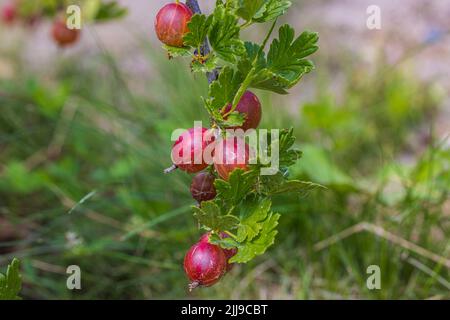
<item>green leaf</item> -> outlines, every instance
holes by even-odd
[[[230,67],[225,67],[221,72],[217,80],[211,83],[209,90],[209,94],[211,101],[211,107],[220,109],[227,105],[231,103],[239,88],[244,78],[240,72],[235,71]]]
[[[93,1],[89,1],[83,2],[82,7],[81,9],[83,22],[89,21],[93,21],[96,17],[100,9],[101,5],[102,5],[101,0],[91,0]]]
[[[190,46],[195,48],[199,48],[203,44],[208,33],[210,27],[213,20],[213,15],[208,16],[201,14],[195,14],[191,19],[189,23],[188,22],[189,33],[186,34],[183,39],[185,45]]]
[[[230,259],[229,263],[245,263],[251,260],[255,257],[264,253],[275,241],[275,237],[278,232],[276,229],[280,215],[276,214],[270,213],[263,223],[261,230],[258,236],[250,241],[247,241],[238,245],[238,251],[236,255]]]
[[[19,271],[20,263],[18,259],[14,259],[8,267],[5,275],[0,274],[0,300],[19,300],[21,299],[18,295],[21,289],[21,277]]]
[[[225,230],[231,230],[237,227],[239,220],[237,217],[230,215],[222,215],[221,210],[217,204],[213,201],[202,202],[201,207],[193,206],[194,216],[200,224],[212,230],[218,231]]]
[[[286,180],[287,172],[287,168],[293,165],[301,158],[303,153],[300,150],[293,148],[295,141],[295,137],[293,133],[293,128],[289,129],[284,129],[280,131],[278,137],[274,136],[268,132],[266,137],[268,151],[266,153],[265,148],[260,148],[258,155],[258,163],[255,167],[261,172],[261,177],[259,180],[260,183],[257,190],[262,193],[270,193],[266,190],[270,190],[275,186],[283,184]]]
[[[319,39],[318,33],[316,32],[304,31],[292,44],[290,50],[290,54],[293,58],[298,59],[302,59],[311,55],[316,52],[319,48],[317,44]],[[292,30],[285,33],[289,34],[292,32],[293,37],[294,33],[293,29],[289,27],[285,26],[286,31],[289,28]],[[268,59],[271,59],[270,50],[269,52]]]
[[[273,20],[286,13],[287,9],[293,4],[289,1],[285,0],[237,0],[235,5],[236,9],[236,14],[248,22],[256,22],[261,23]]]
[[[302,147],[304,154],[300,165],[293,167],[294,172],[293,173],[298,176],[305,176],[309,179],[317,182],[329,188],[344,191],[355,191],[359,190],[358,184],[345,172],[340,169],[333,161],[325,150],[315,145],[304,144]],[[316,169],[320,167],[320,171]]]
[[[257,55],[261,50],[261,46],[255,43],[250,42],[246,41],[244,45],[246,50],[246,55],[247,59],[251,62],[255,59]],[[265,63],[264,57],[262,57],[262,62],[265,66],[264,62]]]
[[[286,13],[286,12],[292,4],[291,1],[283,0],[267,0],[264,9],[260,15],[253,17],[253,21],[261,23],[273,20]]]
[[[247,75],[253,67],[254,67],[257,72],[261,72],[266,66],[266,62],[263,50],[261,50],[261,46],[257,44],[249,42],[245,42],[244,47],[245,45],[245,54],[240,60],[238,64],[238,69],[241,74]],[[254,66],[253,65],[256,57],[258,57]]]
[[[286,72],[291,70],[291,68],[295,68],[295,65],[298,60],[310,55],[318,50],[317,43],[319,34],[307,31],[303,32],[298,38],[294,40],[295,30],[288,25],[283,25],[279,30],[279,38],[273,40],[267,58],[269,67],[273,70]]]
[[[241,169],[235,169],[230,175],[228,181],[216,179],[215,183],[215,187],[217,192],[217,198],[219,198],[228,206],[235,206],[239,204],[248,194],[252,189],[256,181],[257,176],[257,172],[253,170],[249,171],[244,171]]]
[[[272,141],[269,133],[267,138],[270,154],[273,152],[276,152],[276,149],[272,151],[272,149],[278,147],[279,166],[283,168],[289,167],[296,163],[302,156],[302,151],[292,148],[295,142],[295,138],[293,128],[289,129],[285,129],[281,130],[279,135],[278,140]]]
[[[241,218],[240,223],[238,229],[236,241],[240,242],[249,241],[255,238],[260,232],[263,226],[263,222],[267,217],[269,213],[271,206],[271,202],[269,198],[265,198],[265,199],[247,204],[247,208],[242,208]]]
[[[256,15],[259,19],[262,16],[260,12],[262,8],[263,9],[265,10],[265,4],[268,0],[240,0],[239,3],[239,7],[236,11],[237,15],[247,21],[250,21],[254,19]]]
[[[214,234],[211,235],[209,239],[209,243],[218,245],[224,249],[229,249],[236,248],[240,245],[239,244],[237,241],[230,237],[224,238],[219,237],[219,235],[214,233]]]
[[[259,182],[258,188],[259,192],[266,196],[270,196],[273,190],[278,188],[282,185],[287,181],[287,172],[282,172],[280,171],[274,175],[264,175],[260,177]]]
[[[208,35],[211,46],[217,55],[224,60],[232,63],[236,62],[236,57],[241,55],[245,52],[244,43],[239,39],[240,28],[238,24],[238,17],[221,5],[218,5],[213,14],[213,19]]]
[[[303,76],[313,70],[314,66],[312,62],[304,58],[318,50],[317,42],[319,34],[307,31],[303,32],[298,38],[294,40],[295,31],[288,25],[283,25],[279,31],[279,38],[273,40],[267,58],[266,66],[258,70],[252,82],[251,87],[273,91],[280,94],[287,94],[286,90],[291,88],[300,81]]]
[[[289,129],[289,130],[285,129],[280,132],[279,141],[279,165],[282,167],[287,167],[291,166],[297,162],[302,156],[302,152],[296,149],[292,149],[295,142],[295,137],[293,132],[293,128]]]
[[[202,97],[204,104],[204,106],[207,111],[212,119],[218,123],[222,122],[223,121],[223,117],[220,109],[212,105],[212,99],[207,99],[203,97]]]
[[[245,121],[245,114],[234,111],[225,118],[227,119],[223,121],[222,124],[225,127],[238,127],[242,125]]]
[[[102,2],[99,8],[95,17],[95,21],[100,22],[108,21],[108,20],[120,18],[126,15],[128,11],[127,8],[120,6],[118,2],[116,1],[111,1],[109,2]]]
[[[218,60],[214,55],[210,55],[210,56],[207,60],[202,63],[197,60],[194,60],[191,65],[193,73],[194,72],[200,72],[204,73],[211,72],[216,68],[217,64],[217,60]]]
[[[189,47],[174,47],[166,45],[165,45],[162,47],[166,50],[167,50],[169,57],[173,58],[178,57],[184,57],[191,56],[192,54]]]
[[[297,180],[289,180],[282,184],[278,185],[274,187],[270,190],[270,194],[275,195],[275,194],[288,193],[292,192],[293,193],[298,193],[302,195],[306,195],[313,191],[317,189],[326,189],[326,187],[316,183]]]

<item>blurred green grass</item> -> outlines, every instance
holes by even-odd
[[[167,61],[157,49],[143,45],[142,50],[154,68],[145,78],[134,79],[106,52],[77,57],[71,56],[56,60],[54,70],[46,76],[29,73],[20,61],[16,61],[14,79],[0,80],[0,216],[16,233],[16,237],[0,240],[0,265],[4,266],[13,256],[22,259],[24,284],[22,295],[26,298],[64,299],[219,298],[337,299],[342,298],[449,298],[449,268],[387,238],[366,231],[356,232],[318,250],[317,244],[349,227],[366,221],[449,260],[449,221],[448,196],[450,151],[433,135],[432,124],[439,111],[440,96],[433,83],[422,83],[402,68],[372,75],[357,66],[346,71],[346,84],[339,100],[328,88],[332,71],[327,68],[325,59],[318,58],[319,76],[310,80],[316,89],[315,99],[291,111],[282,106],[284,99],[262,94],[264,113],[262,127],[294,127],[300,149],[304,150],[304,158],[289,172],[292,178],[308,179],[327,186],[329,190],[313,193],[306,197],[281,196],[275,200],[274,209],[282,214],[276,244],[264,255],[246,265],[238,266],[218,285],[188,294],[182,261],[185,252],[201,234],[190,212],[189,176],[181,172],[163,176],[162,170],[169,165],[170,136],[173,129],[191,126],[194,120],[207,121],[200,97],[207,93],[206,79],[190,74],[185,63]],[[82,291],[66,290],[65,268],[71,264],[80,265],[82,272]],[[380,265],[382,276],[382,290],[369,291],[366,286],[368,265]],[[431,128],[424,138],[420,133],[422,127]],[[134,88],[145,83],[144,93]],[[384,69],[387,63],[381,60],[379,70]]]

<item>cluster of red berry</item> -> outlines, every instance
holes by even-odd
[[[58,46],[63,47],[71,45],[77,42],[79,38],[80,34],[80,30],[76,29],[69,29],[66,24],[65,19],[59,17],[54,20],[52,25],[51,32],[52,37]],[[4,5],[1,9],[1,19],[4,24],[10,25],[17,21],[21,20],[25,22],[27,25],[31,26],[35,24],[40,21],[40,17],[36,16],[26,17],[22,19],[19,14],[19,4],[15,2],[11,1]]]
[[[199,202],[211,200],[217,196],[214,184],[217,175],[212,171],[204,171],[208,166],[203,157],[205,149],[212,143],[217,143],[215,139],[214,130],[205,128],[191,128],[181,134],[172,149],[173,168],[178,168],[189,173],[197,173],[192,182],[190,189],[193,198]],[[209,286],[214,284],[233,266],[227,261],[236,254],[237,249],[224,250],[218,246],[209,243],[210,233],[206,233],[197,244],[193,245],[185,256],[184,265],[185,272],[192,282],[189,288],[193,289],[198,286]],[[169,47],[183,47],[183,38],[189,31],[188,24],[194,14],[188,6],[180,2],[166,4],[157,14],[155,24],[155,29],[158,39]],[[221,157],[215,157],[214,168],[216,173],[222,180],[229,180],[230,173],[236,169],[248,170],[248,165],[250,154],[250,148],[245,142],[239,141],[239,137],[233,137],[219,142],[221,151]],[[256,129],[259,125],[262,115],[261,104],[257,96],[250,91],[246,91],[234,110],[242,114],[245,120],[241,126],[229,128],[246,130],[251,129]],[[230,103],[221,111],[225,120],[233,107]],[[220,235],[221,239],[229,236],[223,231]],[[193,139],[196,134],[201,135],[202,139]],[[201,159],[194,163],[191,159]],[[245,148],[238,148],[243,144]],[[182,159],[177,162],[173,159]],[[183,154],[187,151],[191,154]],[[239,162],[238,159],[245,159]]]

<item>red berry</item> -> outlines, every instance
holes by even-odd
[[[234,138],[229,138],[218,143],[215,150],[214,161],[214,165],[216,170],[221,178],[225,180],[229,180],[229,175],[236,169],[241,169],[245,171],[249,169],[248,165],[250,157],[250,148],[248,144],[241,138],[237,137],[232,137]]]
[[[193,15],[189,7],[182,3],[172,3],[164,6],[157,14],[155,22],[155,28],[158,39],[165,44],[170,46],[179,47],[183,47],[183,36],[189,32],[188,23]]]
[[[52,33],[53,38],[57,44],[61,47],[63,47],[74,43],[78,40],[80,33],[81,32],[77,29],[69,29],[66,24],[64,19],[59,19],[53,22]]]
[[[200,237],[199,242],[209,242],[209,237],[210,239],[211,232],[209,232],[204,234]]]
[[[231,270],[234,266],[234,263],[228,263],[229,259],[230,259],[237,254],[237,248],[234,248],[230,249],[221,249],[223,250],[226,257],[227,262],[227,266],[226,270],[227,272]],[[212,232],[208,232],[201,237],[199,241],[202,242],[208,242],[209,244],[209,240],[211,233]],[[227,233],[223,232],[221,232],[220,235],[221,239],[230,237]]]
[[[8,3],[3,6],[1,12],[1,17],[3,22],[8,24],[13,23],[17,15],[17,10],[15,4],[11,2],[12,3]]]
[[[184,259],[184,269],[189,279],[192,281],[189,287],[191,290],[199,286],[210,286],[218,282],[225,272],[226,270],[226,257],[223,250],[218,246],[205,242],[199,242],[192,246],[187,253]]]
[[[245,117],[245,121],[242,126],[233,128],[236,129],[240,128],[245,131],[249,129],[256,129],[259,125],[261,120],[262,114],[261,104],[257,96],[250,91],[246,91],[236,107],[235,111],[238,111],[239,113],[243,113]],[[232,106],[230,103],[224,110],[224,114],[228,113],[231,110]]]
[[[189,173],[196,173],[205,169],[208,165],[205,161],[203,153],[205,149],[210,143],[214,141],[214,136],[212,131],[205,128],[200,128],[198,127],[189,129],[180,135],[178,139],[175,143],[172,149],[172,162],[180,169]]]
[[[216,195],[216,190],[214,185],[215,177],[213,174],[206,172],[201,172],[194,177],[190,189],[192,197],[200,203],[206,201],[214,199]]]

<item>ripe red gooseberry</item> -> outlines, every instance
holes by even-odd
[[[214,185],[215,177],[214,175],[208,172],[199,172],[193,179],[190,189],[193,198],[200,203],[204,201],[208,201],[214,199],[216,195],[216,190]]]
[[[183,36],[189,32],[188,23],[193,15],[188,6],[180,2],[168,4],[161,8],[156,17],[155,24],[155,29],[158,39],[166,45],[176,47],[183,47]]]
[[[234,266],[234,263],[228,263],[229,259],[230,259],[237,254],[238,249],[237,248],[233,248],[231,249],[221,249],[223,250],[226,257],[227,262],[227,266],[226,270],[227,272],[231,270]],[[210,235],[211,237],[211,232],[207,232],[209,233],[206,233],[201,237],[199,241],[202,242],[208,242],[209,244]],[[222,239],[230,237],[227,233],[224,232],[220,232],[220,236]]]
[[[244,114],[245,120],[242,126],[238,127],[234,127],[234,129],[242,129],[245,131],[249,129],[256,129],[259,125],[261,120],[262,114],[261,104],[257,96],[250,91],[246,91],[240,100],[236,107],[235,111]],[[232,105],[230,104],[226,106],[223,112],[224,116],[225,115],[232,110]],[[226,119],[229,116],[225,116]]]
[[[181,134],[173,146],[171,154],[174,166],[165,170],[166,174],[167,173],[178,167],[182,170],[189,173],[196,173],[205,169],[208,165],[205,161],[203,152],[207,146],[215,140],[213,131],[205,128],[197,127],[196,128],[192,128],[185,131]]]
[[[80,33],[81,32],[77,29],[70,29],[68,28],[64,19],[58,19],[54,21],[52,28],[52,35],[54,40],[60,47],[64,47],[74,43],[78,40]]]
[[[249,170],[248,166],[250,158],[250,148],[248,144],[242,138],[238,137],[231,137],[233,138],[228,138],[221,141],[218,141],[215,149],[214,160],[214,166],[217,172],[221,178],[227,181],[231,173],[236,169],[241,169],[245,171]]]
[[[191,282],[188,288],[191,290],[199,286],[211,286],[219,281],[226,271],[226,257],[224,251],[218,246],[205,242],[198,242],[191,247],[185,256],[184,261],[184,270]]]

